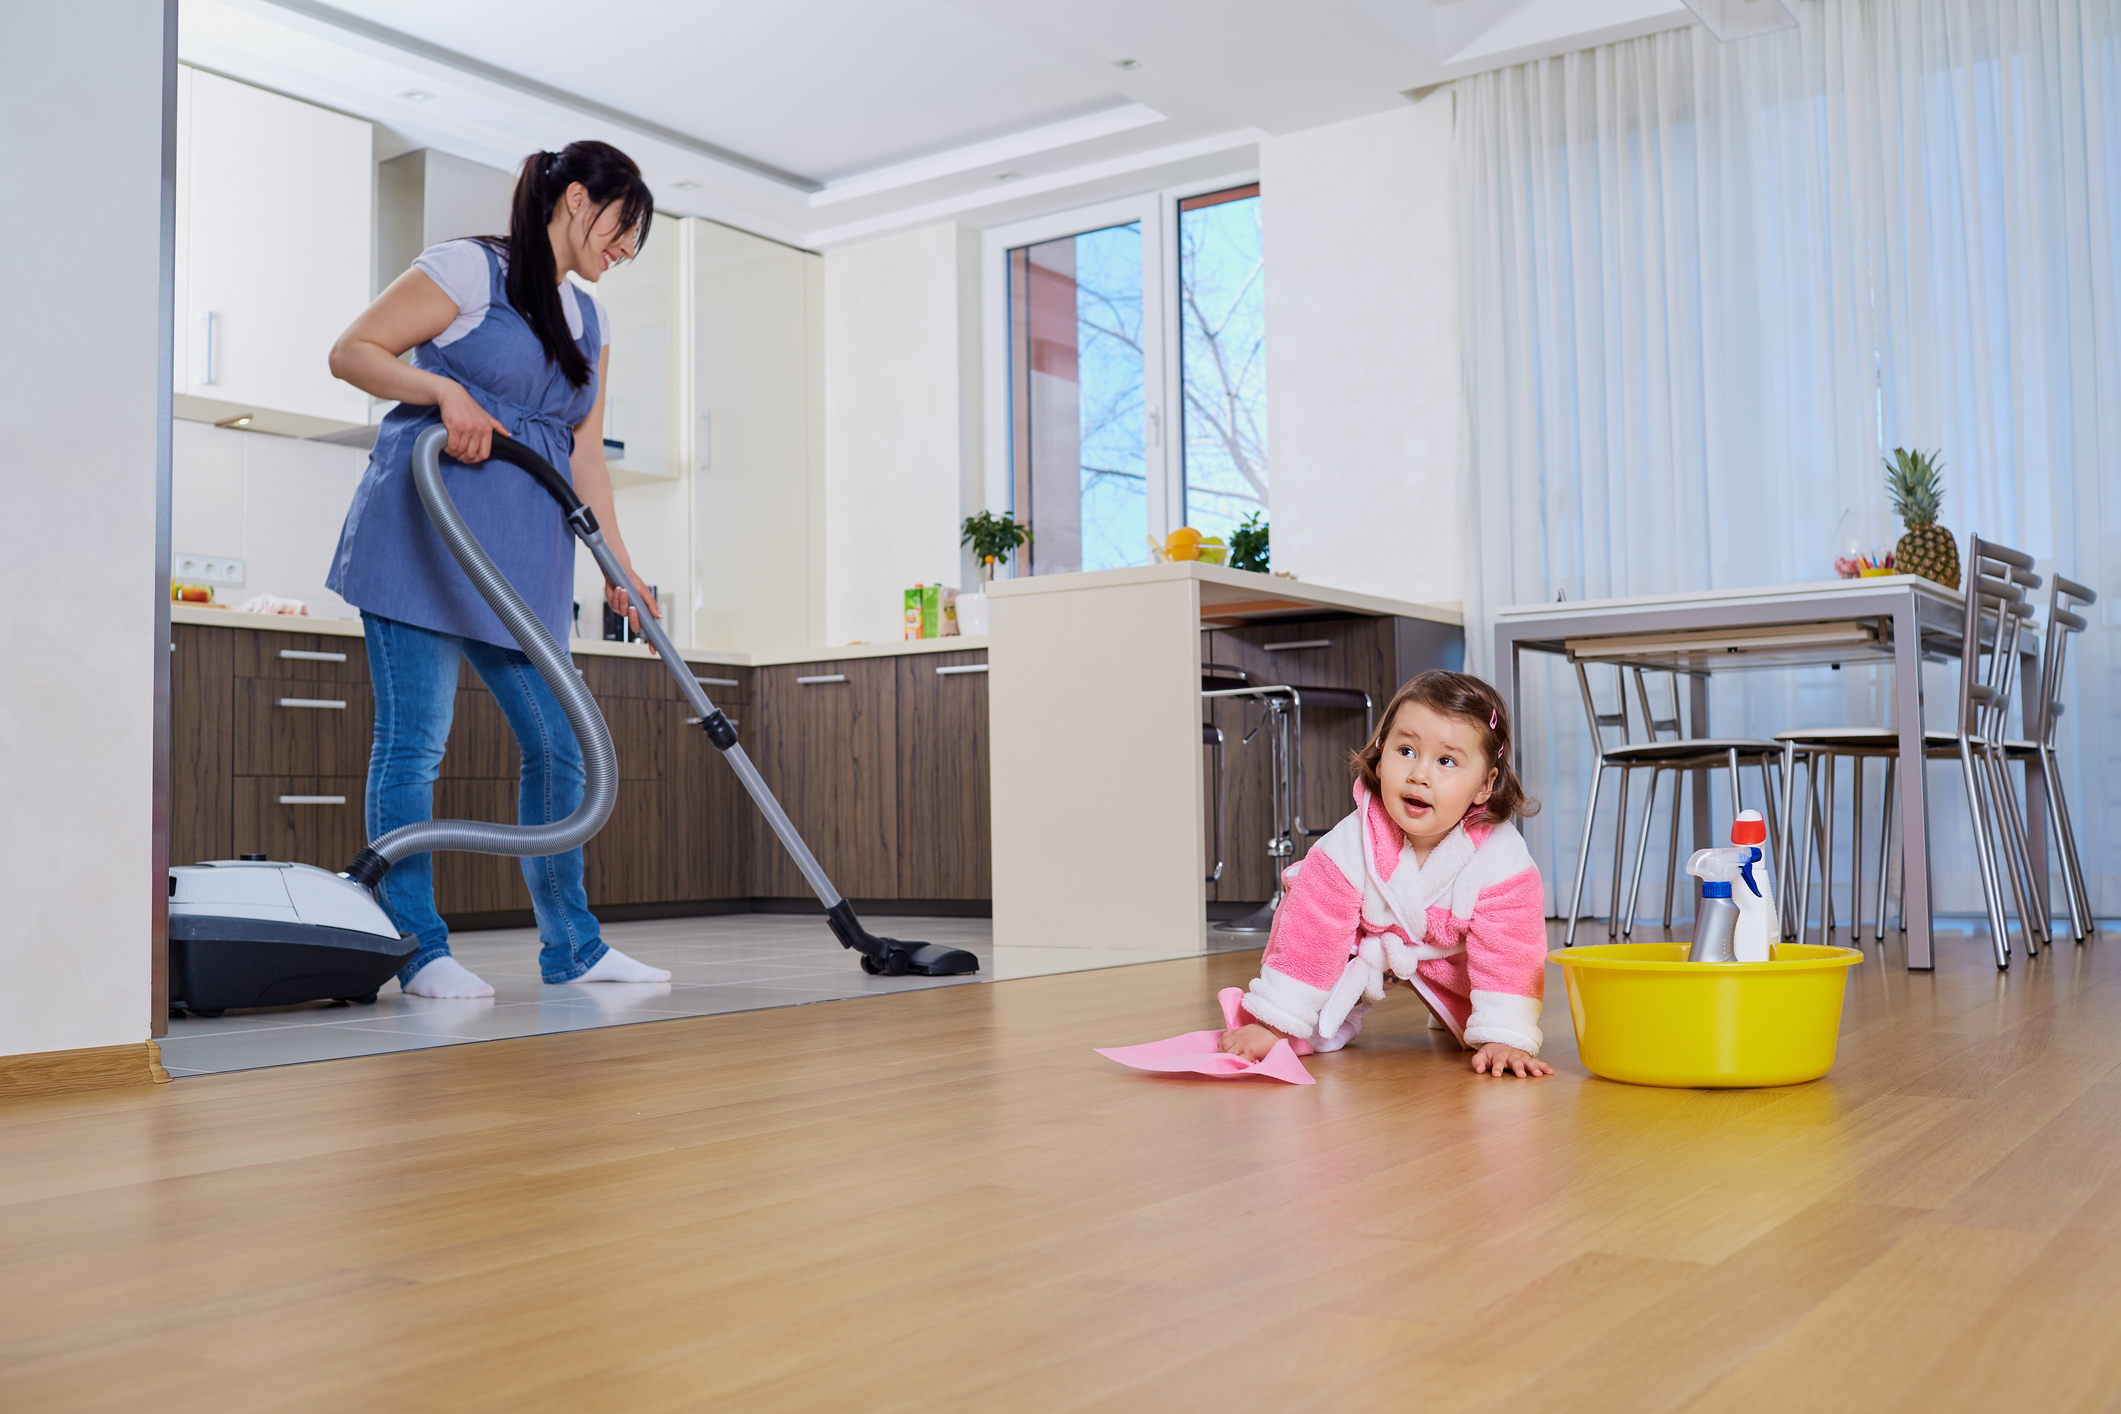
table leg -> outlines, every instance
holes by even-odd
[[[1717,842],[1709,790],[1710,772],[1704,767],[1693,772],[1693,807],[1692,812],[1694,849],[1714,848]],[[1691,736],[1701,738],[1711,736],[1709,721],[1708,675],[1703,673],[1687,674],[1689,681],[1689,727]]]
[[[1903,929],[1909,970],[1933,969],[1933,913],[1924,744],[1920,630],[1916,597],[1911,590],[1894,608],[1894,699],[1901,761],[1908,767],[1898,773],[1903,873]]]

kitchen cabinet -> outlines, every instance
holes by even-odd
[[[897,664],[890,658],[859,658],[767,667],[755,670],[755,746],[750,747],[761,774],[836,887],[849,898],[898,898],[899,892]],[[795,866],[761,820],[758,826],[754,893],[767,897],[802,897],[811,893]]]
[[[991,787],[989,768],[986,657],[983,651],[910,655],[897,659],[898,810],[899,896],[914,899],[985,899],[991,897]]]
[[[372,297],[373,137],[370,123],[187,67],[178,71],[175,392],[178,415],[211,422],[251,413],[255,429],[309,437],[368,423],[368,396],[331,376],[326,360],[332,343]]]
[[[752,667],[698,664],[694,670],[840,890],[855,900],[978,902],[992,892],[985,652],[983,648]],[[253,853],[342,868],[366,841],[364,795],[374,698],[360,636],[173,624],[170,858],[178,863]],[[585,849],[585,877],[592,908],[605,918],[665,916],[813,897],[737,779],[702,733],[668,671],[650,659],[583,653],[575,660],[612,733],[622,783],[613,816]],[[496,701],[467,664],[460,670],[452,726],[434,793],[436,817],[513,821],[516,813],[520,751]],[[437,906],[453,927],[518,926],[529,922],[529,897],[516,859],[446,852],[433,860]]]

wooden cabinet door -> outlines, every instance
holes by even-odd
[[[170,727],[169,863],[178,864],[233,858],[233,658],[244,631],[172,624]]]
[[[991,899],[990,777],[986,653],[981,650],[957,653],[908,655],[898,659],[897,707],[899,897],[911,899]]]
[[[854,898],[889,899],[899,896],[896,663],[888,657],[769,667],[756,670],[757,763],[763,777],[841,894]],[[762,818],[755,826],[755,894],[768,897],[806,897],[812,892]]]

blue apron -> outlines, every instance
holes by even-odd
[[[506,647],[519,647],[447,552],[419,501],[410,470],[412,445],[421,432],[440,421],[439,407],[400,404],[384,417],[368,467],[353,496],[326,585],[357,608],[424,628]],[[575,389],[547,356],[535,333],[507,301],[500,258],[485,246],[492,301],[480,325],[444,348],[428,341],[413,352],[413,366],[453,379],[517,438],[570,478],[575,426],[594,408],[601,343],[595,301],[578,298],[583,328],[578,342],[592,370],[588,384]],[[496,460],[469,466],[445,455],[441,462],[446,487],[473,533],[560,645],[571,636],[575,547],[553,499],[519,468]]]

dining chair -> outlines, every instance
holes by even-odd
[[[1990,741],[2002,737],[2019,631],[2024,620],[2027,580],[2038,586],[2030,555],[1972,535],[1965,561],[1965,605],[1960,636],[1960,668],[1953,730],[1925,729],[1924,760],[1957,760],[1965,786],[1981,884],[1998,968],[2008,968],[2011,948],[2003,898],[2004,882],[1995,864],[1999,847],[2010,861],[2013,845],[1998,839],[2008,820],[2001,796],[2009,791],[2009,779],[1996,768]],[[1882,943],[1900,753],[1898,730],[1885,727],[1798,728],[1775,736],[1804,754],[1809,766],[1804,813],[1790,802],[1788,816],[1810,823],[1807,838],[1791,852],[1792,872],[1798,877],[1797,920],[1800,937],[1808,921],[1814,860],[1821,886],[1821,939],[1830,939],[1836,925],[1832,906],[1836,763],[1842,758],[1887,760],[1879,839],[1877,938]],[[1861,764],[1856,767],[1855,829],[1850,900],[1851,937],[1861,945]],[[2030,957],[2047,934],[2014,863],[2007,862]]]
[[[1623,870],[1627,836],[1630,774],[1639,770],[1652,771],[1652,798],[1645,808],[1645,841],[1648,815],[1653,807],[1657,774],[1665,771],[1700,770],[1724,765],[1729,771],[1735,812],[1745,809],[1740,767],[1770,758],[1779,763],[1786,753],[1781,743],[1739,738],[1697,738],[1659,739],[1659,730],[1677,730],[1676,693],[1673,719],[1655,719],[1645,703],[1643,714],[1650,733],[1649,740],[1634,741],[1626,698],[1626,666],[1612,662],[1617,711],[1602,711],[1591,686],[1587,661],[1573,656],[1594,754],[1593,774],[1564,946],[1572,946],[1581,910],[1594,826],[1605,774],[1611,769],[1620,772],[1607,932],[1609,939],[1618,936],[1623,924]],[[1605,733],[1617,729],[1622,740],[1610,744]]]
[[[2036,719],[2025,723],[2028,739],[2003,742],[2004,757],[2024,765],[2037,758],[2044,769],[2049,816],[2054,828],[2055,855],[2062,876],[2067,912],[2074,941],[2081,943],[2091,936],[2095,923],[2055,746],[2058,724],[2065,711],[2064,694],[2067,649],[2070,636],[2087,631],[2088,621],[2073,610],[2097,603],[2096,592],[2057,573],[2051,576],[2045,637],[2040,657],[2040,675]]]
[[[1672,925],[1678,868],[1681,804],[1687,769],[1678,766],[1656,765],[1648,767],[1651,772],[1620,935],[1629,938],[1637,915],[1647,847],[1659,786],[1668,773],[1673,782],[1662,924],[1668,931]],[[1772,741],[1741,739],[1727,742],[1721,756],[1732,771],[1735,811],[1746,808],[1738,794],[1736,756],[1757,765],[1761,774],[1763,805],[1769,837],[1778,846],[1770,866],[1779,891],[1783,890],[1781,842],[1784,838],[1778,822],[1778,805],[1769,763],[1779,764],[1789,749]],[[1659,672],[1668,694],[1666,714],[1660,717],[1652,706],[1647,669],[1629,668],[1641,717],[1651,742],[1665,741],[1674,745],[1691,744],[1684,736],[1677,671]],[[1778,901],[1778,913],[1788,912]]]

